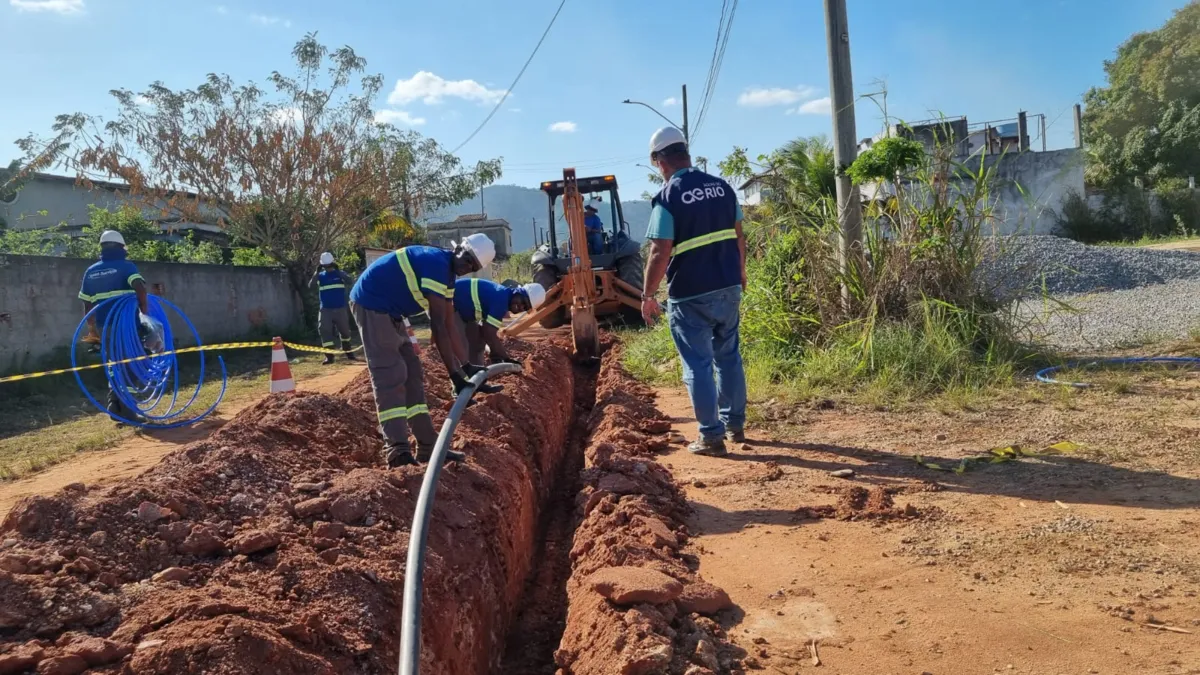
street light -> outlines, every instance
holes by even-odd
[[[621,103],[639,105],[645,107],[653,112],[672,126],[681,129],[685,137],[685,141],[690,147],[690,140],[687,115],[687,94],[686,85],[684,85],[682,91],[683,113],[684,117],[682,125],[676,123],[648,104],[643,102],[626,99]]]

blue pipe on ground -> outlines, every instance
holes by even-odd
[[[1106,365],[1123,365],[1149,363],[1181,364],[1200,365],[1200,358],[1192,357],[1179,357],[1158,356],[1154,357],[1141,357],[1111,358],[1069,362],[1062,365],[1045,368],[1036,374],[1036,379],[1041,383],[1062,385],[1080,388],[1087,388],[1091,386],[1089,383],[1060,381],[1050,376],[1055,372],[1065,368],[1073,368],[1094,367]]]

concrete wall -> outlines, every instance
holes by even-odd
[[[299,299],[292,294],[284,271],[268,268],[142,262],[137,264],[151,291],[178,306],[194,324],[203,343],[209,344],[237,339],[256,330],[279,329],[299,323],[303,314]],[[24,371],[35,366],[46,357],[65,352],[82,317],[82,304],[78,296],[83,273],[93,260],[32,256],[0,256],[0,372]],[[172,321],[179,347],[193,343],[185,324]]]
[[[995,203],[999,234],[1023,233],[1052,234],[1057,228],[1057,215],[1066,196],[1072,191],[1080,195],[1084,194],[1084,172],[1085,156],[1081,150],[1073,148],[1053,151],[1015,153],[985,156],[984,165],[993,171],[992,196]],[[965,162],[972,171],[978,171],[978,157]]]

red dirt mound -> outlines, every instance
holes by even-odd
[[[0,527],[0,675],[29,672],[190,673],[395,673],[401,598],[409,528],[423,469],[383,470],[370,390],[365,374],[337,397],[300,393],[273,396],[248,409],[209,439],[184,447],[141,476],[95,493],[76,485],[51,498],[29,498],[13,509]],[[444,470],[433,515],[425,580],[423,673],[486,673],[500,650],[531,565],[536,523],[560,461],[572,410],[572,368],[561,348],[515,346],[525,360],[526,374],[503,378],[506,391],[482,399],[466,412],[455,442],[471,456],[469,464]],[[450,402],[444,369],[427,356],[427,388],[438,425]]]
[[[584,486],[577,501],[582,517],[571,552],[572,572],[568,585],[569,608],[566,628],[555,660],[564,675],[633,675],[648,673],[695,674],[739,672],[741,651],[729,644],[721,626],[711,618],[732,606],[724,591],[703,581],[694,571],[693,562],[679,552],[688,537],[683,522],[688,506],[669,472],[649,457],[665,446],[670,424],[653,405],[653,392],[632,380],[621,367],[619,350],[611,349],[603,358],[591,423],[593,432],[586,447]]]

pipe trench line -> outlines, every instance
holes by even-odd
[[[477,390],[489,377],[522,371],[521,365],[504,363],[489,366],[486,370],[476,373],[470,380],[473,386],[458,395],[442,426],[426,469],[415,509],[410,536],[405,572],[405,581],[402,606],[400,659],[399,668],[400,675],[418,675],[421,647],[421,617],[423,594],[423,578],[429,517],[432,511],[437,484],[442,470],[445,456],[462,415]]]

